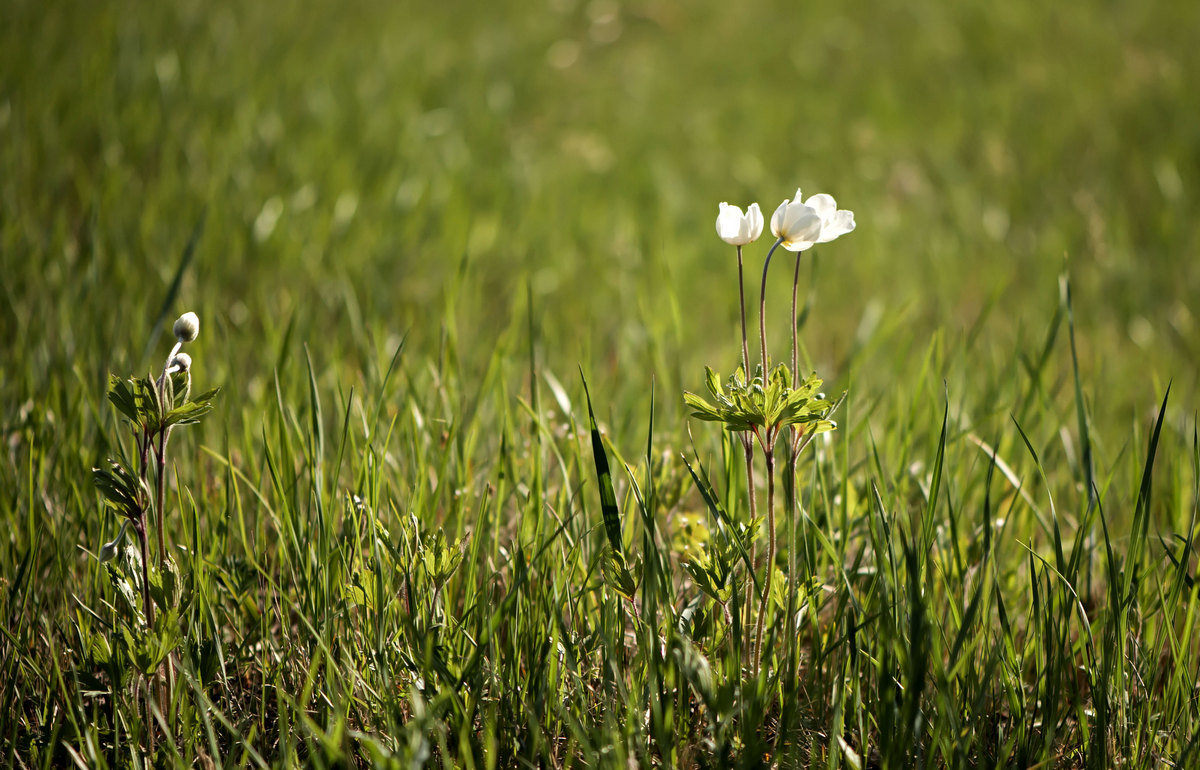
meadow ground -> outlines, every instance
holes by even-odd
[[[1200,642],[1197,638],[1198,371],[1200,129],[1193,90],[1200,77],[1200,3],[1179,1],[787,4],[592,0],[472,3],[8,2],[0,12],[0,425],[0,759],[8,767],[106,766],[823,767],[1200,767]],[[806,253],[801,266],[801,368],[823,376],[840,424],[800,457],[794,514],[779,489],[778,556],[767,573],[765,522],[750,523],[742,447],[715,424],[689,419],[682,392],[704,393],[706,364],[727,375],[741,360],[735,253],[713,231],[719,201],[773,208],[799,185],[856,212],[857,231]],[[195,310],[201,334],[187,346],[195,392],[220,387],[211,412],[173,434],[168,461],[132,498],[165,515],[166,560],[142,559],[133,535],[103,564],[95,557],[120,531],[121,510],[103,502],[110,457],[136,468],[137,440],[107,396],[109,377],[156,376],[172,343],[172,320]],[[791,252],[768,276],[768,333],[780,361],[787,350]],[[752,312],[770,234],[745,250]],[[753,662],[759,586],[771,574],[761,666]],[[603,452],[592,443],[585,377]]]

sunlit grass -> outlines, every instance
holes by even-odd
[[[0,758],[13,767],[145,765],[143,735],[155,732],[159,764],[182,766],[431,766],[1194,767],[1200,760],[1195,522],[1200,472],[1196,435],[1196,187],[1200,137],[1186,115],[1200,71],[1196,4],[906,4],[887,9],[863,2],[793,12],[766,4],[578,3],[411,6],[359,2],[306,7],[183,2],[143,8],[17,1],[0,23],[0,522]],[[799,464],[800,515],[778,525],[787,607],[770,615],[761,674],[745,664],[754,607],[713,602],[684,564],[747,515],[742,447],[687,415],[681,392],[702,390],[704,364],[728,373],[740,363],[734,254],[712,232],[717,202],[758,200],[769,210],[798,186],[829,191],[856,211],[859,229],[801,270],[800,363],[845,397],[835,432],[816,440]],[[128,665],[104,652],[123,598],[94,553],[118,531],[90,476],[130,435],[105,398],[109,377],[158,371],[174,317],[194,308],[205,330],[190,347],[196,391],[222,388],[214,412],[172,441],[167,530],[188,583],[171,701],[149,726]],[[611,477],[631,593],[614,580],[584,379]],[[781,269],[771,302],[785,308],[791,273]],[[772,316],[774,339],[788,339],[785,316]]]

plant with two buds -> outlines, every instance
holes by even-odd
[[[765,220],[757,203],[752,203],[745,212],[722,201],[715,226],[720,239],[736,247],[741,321],[741,364],[723,385],[718,373],[706,367],[706,384],[710,400],[686,391],[683,398],[697,419],[721,423],[739,438],[744,452],[751,533],[759,526],[755,472],[756,450],[762,453],[766,474],[766,519],[768,543],[754,636],[753,671],[760,669],[764,624],[769,609],[777,545],[775,495],[777,450],[782,440],[786,463],[784,481],[787,510],[793,521],[797,515],[796,472],[798,457],[816,435],[837,428],[830,417],[840,403],[829,402],[819,390],[823,381],[814,373],[801,381],[798,374],[797,303],[801,255],[817,244],[829,242],[855,229],[854,212],[838,209],[834,197],[819,193],[804,201],[798,188],[795,197],[780,204],[769,223],[775,239],[763,265],[759,307],[759,338],[761,358],[751,367],[747,334],[742,247],[760,238]],[[796,254],[791,297],[791,366],[781,363],[773,365],[769,356],[766,331],[766,294],[768,273],[773,255],[780,246]],[[705,574],[728,575],[729,569],[690,564],[689,569],[702,586],[713,582]],[[757,570],[761,566],[753,555],[748,562]]]
[[[104,467],[93,468],[94,482],[106,501],[124,520],[115,538],[101,547],[98,556],[100,563],[112,562],[120,555],[127,530],[132,528],[139,546],[135,554],[126,550],[114,569],[110,563],[109,576],[123,601],[117,602],[124,611],[118,619],[119,633],[102,643],[110,669],[119,671],[116,658],[126,658],[149,681],[156,679],[158,670],[178,642],[180,605],[185,593],[175,564],[168,554],[166,538],[166,482],[169,439],[175,427],[196,423],[212,408],[217,388],[192,397],[192,358],[180,348],[197,338],[200,320],[193,311],[181,315],[172,326],[176,341],[158,377],[126,378],[110,375],[107,397],[119,414],[128,421],[136,445],[136,460],[110,459]],[[165,715],[168,692],[160,689],[160,708]],[[156,538],[156,558],[152,558],[150,531],[152,524]],[[140,613],[133,598],[137,586],[141,593]],[[153,492],[150,483],[150,459],[154,459]],[[148,723],[152,724],[149,696],[147,700]]]

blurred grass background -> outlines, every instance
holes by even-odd
[[[767,214],[796,188],[833,193],[861,224],[852,240],[820,251],[819,294],[805,337],[819,369],[841,378],[864,316],[905,329],[888,347],[974,328],[973,366],[1007,367],[1015,348],[1043,332],[1066,255],[1075,282],[1085,375],[1106,385],[1098,413],[1154,404],[1154,379],[1177,378],[1180,394],[1194,391],[1197,345],[1191,299],[1200,288],[1194,211],[1200,126],[1189,113],[1189,86],[1200,74],[1195,38],[1200,12],[1192,3],[918,3],[892,7],[857,1],[826,7],[558,0],[534,7],[522,3],[170,4],[136,9],[117,3],[8,3],[4,13],[0,98],[7,403],[18,402],[77,364],[96,376],[138,357],[188,239],[201,219],[204,225],[179,300],[206,319],[206,372],[221,382],[270,378],[269,343],[292,321],[326,366],[360,367],[405,330],[419,349],[436,350],[444,301],[460,268],[467,277],[454,306],[463,355],[486,354],[493,330],[509,323],[529,284],[549,365],[564,372],[581,362],[639,390],[652,375],[672,386],[696,384],[700,363],[730,358],[732,255],[712,235],[717,201],[760,201]],[[905,378],[905,358],[887,354],[854,372],[868,383]]]
[[[1016,414],[1041,451],[1051,487],[1078,491],[1070,358],[1061,337],[1045,354],[1064,265],[1071,272],[1080,368],[1100,467],[1118,478],[1108,509],[1128,522],[1147,432],[1168,381],[1174,381],[1167,425],[1173,448],[1189,447],[1197,408],[1197,192],[1200,140],[1193,88],[1200,79],[1200,5],[1189,2],[938,2],[825,4],[675,2],[419,3],[44,3],[8,0],[0,11],[0,395],[9,458],[2,475],[9,565],[29,553],[32,531],[50,531],[60,570],[82,569],[74,544],[99,545],[88,469],[104,457],[113,420],[101,398],[108,375],[156,368],[168,335],[149,337],[155,321],[195,309],[203,327],[193,351],[198,387],[223,386],[217,413],[187,444],[228,448],[236,462],[261,451],[268,412],[307,398],[304,342],[326,392],[364,391],[374,399],[399,340],[407,338],[408,391],[421,392],[448,368],[463,385],[431,410],[446,426],[482,391],[480,459],[494,455],[512,398],[528,392],[528,358],[508,356],[489,374],[497,349],[525,351],[531,325],[538,362],[578,396],[575,368],[582,365],[613,441],[633,451],[645,431],[650,381],[658,388],[657,424],[673,450],[685,445],[679,390],[699,390],[705,363],[727,372],[737,359],[734,253],[714,236],[717,203],[759,201],[767,215],[797,188],[831,193],[857,216],[857,232],[817,251],[813,305],[802,334],[808,359],[836,392],[851,388],[845,424],[854,469],[877,440],[899,476],[935,433],[947,393],[956,427],[1001,444],[1013,465],[1024,455],[1009,418]],[[1183,529],[1186,456],[1179,454],[1158,526]],[[780,341],[790,271],[777,265],[769,304]],[[977,492],[984,456],[961,444],[959,482]],[[200,454],[210,476],[194,481],[200,501],[220,499],[220,473]],[[65,585],[49,581],[40,600],[53,610]],[[750,287],[766,245],[748,250]],[[194,238],[177,295],[169,289]]]

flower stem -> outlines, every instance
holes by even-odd
[[[748,434],[743,437],[743,445],[745,454],[750,526],[754,528],[757,515],[756,489],[753,458],[754,454],[754,447],[753,440]],[[751,545],[751,555],[750,564],[753,571],[757,565],[757,540],[753,539]],[[748,639],[749,633],[749,622],[750,614],[747,610],[746,614],[745,631]],[[753,585],[753,577],[751,573],[749,585]],[[746,653],[750,652],[747,644]],[[749,607],[749,601],[745,604]]]
[[[748,350],[746,317],[744,288],[742,248],[740,245],[736,247],[737,252],[739,291],[739,297],[742,343],[743,369],[746,379],[750,379],[750,374],[748,362]]]
[[[771,259],[778,246],[784,241],[781,236],[771,248],[765,260],[760,292],[760,343],[762,355],[762,374],[765,386],[768,375],[768,353],[765,328],[765,295],[768,271]]]
[[[792,387],[796,388],[798,384],[798,343],[797,336],[798,332],[797,299],[800,263],[803,252],[797,252],[792,291],[791,320],[792,355],[791,359]]]
[[[143,605],[148,634],[154,632],[154,609],[151,597],[148,564],[150,554],[149,550],[145,527],[145,510],[138,510],[138,517],[133,521],[134,529],[138,539],[141,555]],[[154,688],[152,679],[150,675],[146,675],[146,731],[148,754],[152,757],[155,751],[154,742],[154,725],[152,704]]]
[[[757,514],[755,474],[754,473],[754,440],[749,434],[739,434],[743,445],[746,468],[747,489],[749,518],[752,526]],[[743,374],[747,382],[752,378],[749,368],[748,342],[744,288],[744,267],[741,246],[737,246],[740,315],[742,342]],[[754,541],[751,546],[751,564],[753,568],[757,561],[757,545]],[[745,632],[749,634],[749,612],[746,616]]]
[[[766,563],[766,571],[757,621],[754,660],[754,671],[757,675],[760,669],[763,635],[766,615],[769,605],[776,547],[774,498],[775,476],[775,466],[773,450],[765,450],[768,481],[767,501],[768,521],[768,551]]]
[[[161,569],[166,560],[165,537],[165,491],[166,447],[169,429],[165,429],[160,432],[158,445],[155,449],[156,471],[156,498],[158,561]]]

